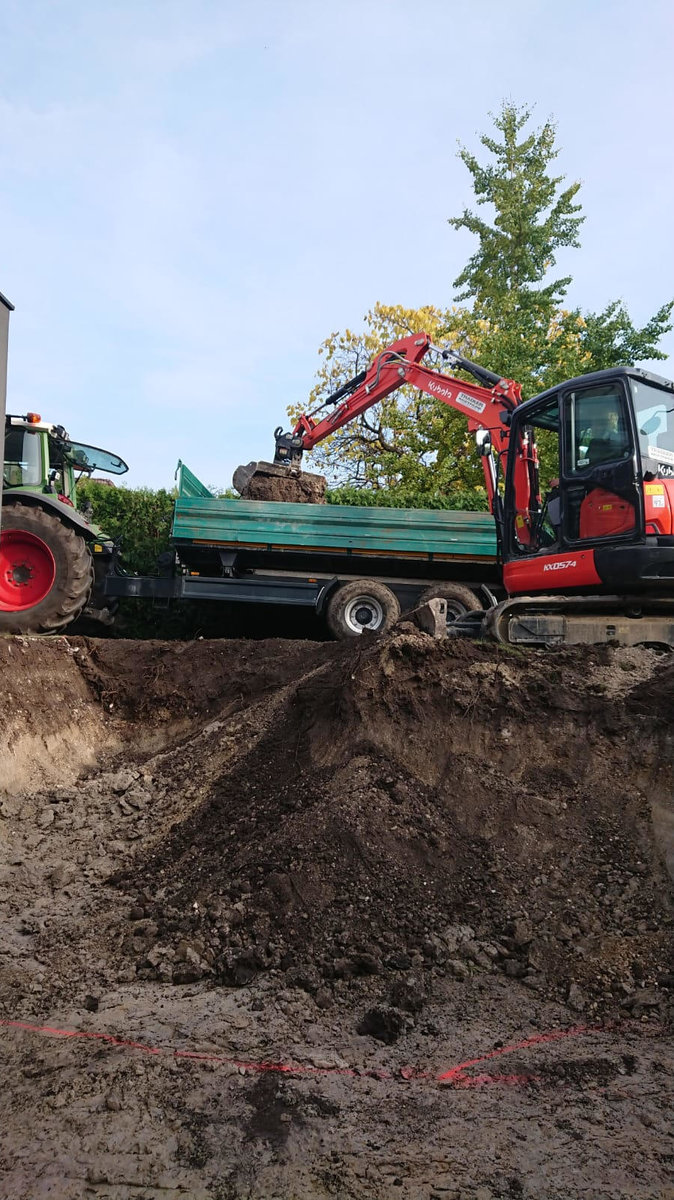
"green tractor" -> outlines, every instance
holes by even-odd
[[[0,542],[0,633],[51,633],[61,631],[82,614],[107,622],[111,616],[96,588],[114,561],[116,547],[90,520],[86,507],[77,508],[77,480],[98,470],[115,476],[125,473],[129,468],[119,457],[107,451],[71,441],[63,427],[44,422],[37,413],[6,417]]]

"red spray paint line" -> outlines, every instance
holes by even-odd
[[[179,1049],[168,1046],[159,1047],[97,1031],[66,1030],[57,1027],[36,1025],[21,1021],[0,1018],[0,1026],[49,1037],[80,1040],[98,1041],[110,1046],[160,1056],[216,1063],[254,1072],[270,1072],[282,1074],[319,1076],[334,1075],[354,1078],[365,1077],[387,1080],[399,1079],[441,1083],[459,1088],[471,1088],[494,1084],[510,1086],[523,1086],[536,1081],[537,1076],[522,1074],[466,1074],[470,1068],[501,1056],[559,1040],[607,1031],[602,1027],[580,1026],[538,1034],[514,1044],[503,1046],[458,1064],[440,1073],[423,1071],[413,1067],[403,1067],[395,1073],[379,1068],[320,1067],[289,1062],[247,1061],[217,1054]]]
[[[536,1035],[513,1044],[499,1047],[483,1055],[465,1061],[436,1076],[438,1082],[455,1082],[460,1086],[474,1086],[474,1080],[490,1077],[466,1076],[465,1072],[471,1067],[475,1066],[506,1054],[527,1049],[539,1045],[573,1037],[596,1033],[605,1032],[605,1028],[597,1026],[576,1026],[566,1030],[553,1030],[546,1033]],[[508,1078],[512,1081],[529,1082],[533,1080],[531,1076],[509,1076],[502,1079]]]

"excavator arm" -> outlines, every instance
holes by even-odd
[[[426,333],[418,333],[396,341],[376,357],[369,368],[344,385],[324,401],[320,408],[311,413],[301,415],[291,433],[284,433],[280,427],[275,432],[276,443],[275,464],[299,465],[304,451],[311,449],[334,432],[359,416],[397,389],[407,384],[419,389],[465,415],[470,432],[484,431],[490,436],[484,438],[480,448],[490,508],[493,512],[496,496],[496,476],[491,446],[500,455],[507,449],[509,436],[509,415],[521,401],[520,385],[486,370],[451,350],[434,347]],[[456,367],[472,374],[478,382],[469,383],[421,364],[421,360],[429,350],[434,350]],[[528,486],[530,471],[524,472],[524,458],[520,488]],[[536,450],[522,446],[526,459]],[[335,406],[329,415],[318,417],[330,405]]]

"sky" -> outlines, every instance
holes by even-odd
[[[453,282],[474,248],[470,234],[450,229],[446,219],[473,205],[469,174],[457,157],[458,142],[475,151],[504,99],[533,107],[535,123],[557,120],[560,174],[582,182],[582,248],[559,255],[556,273],[574,276],[568,303],[593,311],[621,298],[638,324],[674,295],[674,72],[674,5],[671,0],[415,0],[98,0],[0,0],[0,290],[17,306],[10,323],[8,411],[33,410],[66,427],[73,438],[115,450],[130,464],[129,484],[170,487],[179,457],[207,484],[228,487],[235,465],[273,454],[273,429],[287,423],[286,406],[307,401],[319,364],[318,347],[332,331],[358,328],[374,303],[448,306],[454,298]],[[651,369],[674,376],[674,335],[662,343],[670,358]]]

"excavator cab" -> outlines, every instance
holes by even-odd
[[[575,378],[523,404],[512,413],[501,534],[505,581],[510,594],[548,590],[561,591],[603,587],[624,592],[652,585],[651,569],[656,559],[668,574],[660,576],[666,587],[674,584],[674,384],[646,372],[629,367]]]

